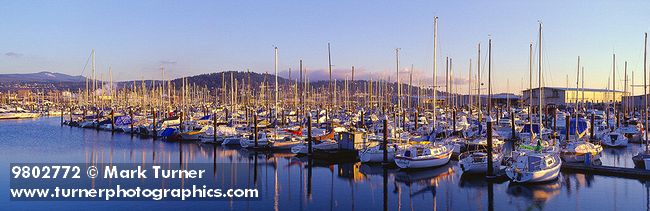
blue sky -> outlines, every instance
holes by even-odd
[[[469,59],[476,61],[476,44],[482,43],[482,61],[486,56],[488,35],[493,38],[493,71],[495,91],[519,90],[522,83],[528,85],[528,44],[532,41],[537,45],[538,19],[544,23],[543,58],[545,85],[565,87],[568,74],[570,86],[575,86],[576,56],[582,56],[581,66],[586,67],[585,87],[605,88],[612,69],[612,53],[617,53],[617,89],[623,86],[623,62],[627,60],[629,75],[634,71],[636,84],[640,84],[642,76],[643,33],[650,30],[650,14],[646,11],[650,6],[649,1],[535,1],[377,1],[2,1],[0,9],[0,73],[27,73],[45,70],[80,75],[92,48],[96,50],[98,71],[108,76],[108,67],[112,66],[114,78],[120,80],[161,77],[159,69],[162,64],[167,70],[167,77],[176,77],[228,70],[247,70],[262,72],[273,72],[273,46],[279,47],[280,71],[286,74],[287,68],[297,69],[299,59],[303,59],[312,79],[325,79],[327,64],[327,43],[331,42],[333,63],[336,77],[344,78],[353,64],[359,76],[365,78],[395,77],[395,48],[400,48],[401,66],[405,71],[414,64],[416,78],[430,84],[432,72],[433,16],[439,16],[438,76],[444,73],[444,56],[453,57],[453,69],[460,90],[465,93]]]

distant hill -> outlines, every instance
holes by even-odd
[[[44,72],[24,74],[0,74],[0,91],[7,90],[27,89],[38,90],[71,90],[73,91],[85,89],[85,78],[81,76],[72,76],[60,73]],[[273,74],[252,72],[228,71],[223,72],[213,73],[184,77],[188,84],[195,85],[201,87],[206,87],[210,90],[220,90],[224,81],[226,85],[226,89],[230,89],[231,83],[231,77],[236,80],[239,87],[244,80],[247,85],[250,77],[251,87],[254,90],[259,90],[264,81],[269,89],[273,89],[275,82],[275,77]],[[375,91],[381,86],[382,93],[374,93],[379,94],[397,93],[396,82],[387,83],[383,82],[374,81],[372,86]],[[311,89],[318,92],[326,92],[330,83],[326,80],[310,81]],[[357,80],[353,83],[349,81],[348,88],[351,90],[363,91],[367,89],[369,81],[365,80]],[[139,80],[116,82],[117,87],[130,89],[134,83],[139,89],[144,81]],[[294,85],[296,82],[296,77],[291,80],[283,77],[278,77],[278,82],[281,90],[286,88],[287,85]],[[170,80],[174,88],[178,90],[182,87],[183,77]],[[150,88],[154,82],[157,86],[163,81],[157,80],[145,80],[144,83],[147,88]],[[345,83],[340,80],[336,82],[336,88],[337,92],[342,92]],[[412,89],[412,94],[416,94],[419,88],[414,86]],[[430,95],[430,89],[427,90],[423,95]],[[407,84],[402,84],[406,94]],[[440,98],[444,92],[437,91]]]
[[[29,82],[48,82],[52,83],[63,82],[84,82],[85,78],[82,76],[73,76],[65,74],[44,71],[36,73],[16,74],[0,74],[0,83],[6,83]]]
[[[225,80],[226,86],[230,86],[231,82],[231,78],[237,80],[238,85],[241,86],[243,81],[248,83],[250,75],[250,81],[253,86],[252,88],[256,88],[264,82],[270,86],[275,84],[275,75],[266,73],[247,72],[227,71],[228,72],[211,73],[185,77],[186,81],[190,84],[195,84],[201,86],[206,86],[211,89],[214,88],[220,88]],[[289,80],[280,76],[278,78],[278,85],[284,85],[289,84],[290,80]],[[177,87],[181,87],[183,78],[178,78],[171,81]]]

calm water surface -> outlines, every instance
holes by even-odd
[[[0,172],[0,183],[4,187],[0,194],[0,207],[4,210],[114,210],[123,209],[156,210],[203,209],[226,210],[381,210],[467,210],[524,210],[650,210],[650,183],[639,180],[563,172],[558,180],[547,184],[529,185],[520,185],[508,182],[487,183],[483,178],[463,176],[455,161],[439,168],[413,172],[406,172],[395,170],[385,170],[379,166],[356,163],[331,163],[315,160],[309,165],[309,160],[286,153],[269,154],[249,152],[242,149],[200,144],[155,141],[125,134],[59,126],[59,118],[43,118],[34,120],[20,120],[0,121]],[[58,202],[21,202],[9,201],[9,164],[13,162],[80,163],[166,163],[170,164],[187,163],[255,163],[257,161],[257,178],[253,178],[253,167],[248,175],[237,175],[242,180],[255,180],[261,188],[261,201],[162,201]],[[633,145],[623,149],[606,149],[603,155],[603,164],[632,167],[631,157],[641,146]]]

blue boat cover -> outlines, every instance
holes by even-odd
[[[116,118],[115,116],[115,121],[114,121],[116,126],[120,126],[132,124],[130,123],[132,122],[130,116],[117,116]]]
[[[210,120],[212,117],[212,115],[207,115],[203,117],[198,120]]]
[[[525,124],[521,131],[521,133],[530,133],[531,131],[531,127],[532,125],[532,129],[533,133],[539,134],[539,124],[533,124],[527,123],[529,124]]]
[[[587,130],[588,130],[587,121],[584,119],[578,119],[577,124],[578,128],[578,132],[576,133],[576,119],[574,118],[573,117],[570,121],[570,126],[569,130],[570,134],[577,134],[581,137],[586,134]],[[562,134],[566,134],[566,127],[562,132]]]
[[[175,128],[165,128],[165,129],[161,134],[162,137],[168,137],[174,135],[174,134],[176,130]]]

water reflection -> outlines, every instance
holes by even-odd
[[[533,208],[543,209],[546,202],[560,194],[562,185],[560,179],[542,184],[529,184],[509,183],[506,191],[509,195],[527,200],[530,206],[535,207]]]
[[[455,161],[438,168],[415,171],[403,171],[393,168],[355,162],[337,162],[306,157],[298,157],[286,152],[273,152],[251,151],[232,146],[208,145],[191,142],[172,142],[142,138],[125,134],[58,126],[58,119],[50,123],[45,120],[25,122],[0,122],[0,132],[7,135],[0,138],[0,155],[6,156],[5,170],[9,162],[84,162],[89,164],[100,163],[150,163],[185,166],[194,163],[212,163],[214,179],[226,172],[236,174],[237,181],[217,181],[221,184],[245,183],[248,187],[260,187],[262,199],[258,201],[234,201],[196,202],[180,204],[174,203],[133,203],[145,209],[185,209],[210,207],[225,210],[381,210],[447,210],[564,209],[568,210],[591,209],[650,210],[650,183],[636,180],[563,172],[558,180],[546,184],[524,185],[501,181],[487,182],[483,176],[463,176]],[[638,146],[630,145],[629,149],[606,149],[602,159],[604,164],[633,165],[628,157]],[[124,204],[100,203],[96,210],[113,210],[131,203],[126,201]],[[233,165],[215,165],[219,163],[233,164],[238,162],[250,167],[246,172],[232,172]],[[47,209],[46,204],[39,207],[20,207],[11,204],[6,208]],[[65,208],[75,208],[73,204],[57,204]],[[8,174],[0,174],[0,179],[6,183]],[[7,193],[0,193],[0,198],[8,199]]]

